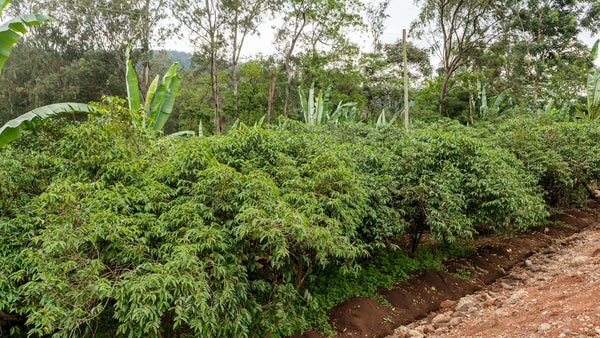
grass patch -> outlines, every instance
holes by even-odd
[[[329,325],[326,312],[341,302],[352,297],[369,297],[385,304],[375,290],[380,287],[388,288],[399,282],[409,279],[412,272],[419,270],[431,270],[438,271],[442,269],[442,261],[447,258],[469,256],[477,250],[466,242],[456,242],[454,243],[440,243],[421,246],[412,257],[407,252],[400,250],[384,250],[376,252],[373,256],[360,262],[361,269],[356,274],[343,274],[338,268],[332,267],[317,270],[310,276],[308,281],[305,285],[305,291],[309,292],[314,302],[313,312],[307,315],[310,327],[322,329],[325,334],[334,334],[333,328]]]

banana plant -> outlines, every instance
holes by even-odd
[[[320,125],[328,122],[329,99],[331,90],[331,84],[324,94],[321,90],[315,98],[314,82],[309,90],[307,99],[304,96],[302,90],[299,91],[302,111],[304,115],[305,123],[315,125]]]
[[[58,103],[37,108],[22,115],[12,120],[8,121],[5,125],[0,128],[0,147],[1,147],[19,137],[23,129],[33,129],[48,118],[57,114],[83,112],[86,113],[94,113],[95,109],[87,104],[77,103]]]
[[[479,113],[480,117],[485,121],[490,115],[494,115],[502,112],[510,107],[509,96],[511,92],[510,88],[503,91],[496,97],[491,105],[488,104],[488,100],[486,87],[487,87],[485,83],[479,79],[477,79],[477,97],[475,105],[476,109]]]
[[[356,103],[353,102],[345,103],[340,102],[335,110],[328,119],[334,123],[341,123],[348,122],[353,123],[357,121],[358,117],[358,113],[359,111],[356,106]]]
[[[589,120],[597,119],[600,115],[600,69],[596,67],[591,68],[593,69],[588,69],[587,80],[587,114],[580,114],[581,118]],[[596,61],[598,57],[598,49],[600,40],[597,40],[593,46],[591,53],[591,57],[592,61]]]
[[[51,116],[64,113],[69,113],[80,112],[91,113],[95,111],[92,107],[86,104],[76,103],[59,103],[37,108],[9,121],[0,128],[0,148],[19,137],[23,129],[31,129],[38,125]],[[21,35],[27,33],[27,28],[38,25],[51,20],[49,17],[41,14],[26,14],[9,20],[0,26],[0,72],[12,50],[12,46],[17,43]],[[4,0],[0,2],[0,15],[9,2],[11,0]]]
[[[388,120],[386,116],[386,110],[384,109],[379,116],[375,124],[376,129],[380,129],[392,125],[395,121],[397,117],[398,116],[402,116],[404,112],[403,110],[400,114],[395,115],[391,120]]]
[[[19,39],[21,35],[27,33],[29,27],[40,25],[51,20],[50,17],[40,14],[28,14],[20,16],[11,19],[0,26],[0,70],[2,70],[5,62],[10,55],[13,46]],[[0,16],[4,9],[10,2],[10,0],[2,0],[0,3]]]
[[[305,123],[314,125],[318,125],[330,123],[334,124],[348,122],[356,122],[358,117],[358,110],[355,102],[344,103],[340,102],[334,111],[331,114],[329,110],[330,102],[330,97],[332,86],[330,85],[324,93],[321,91],[315,96],[314,82],[308,92],[308,96],[305,98],[303,91],[299,90],[302,111],[304,116]]]
[[[152,81],[147,93],[143,107],[136,74],[135,70],[129,57],[129,49],[127,49],[126,56],[126,79],[129,108],[132,110],[138,110],[143,109],[144,113],[143,123],[146,127],[157,131],[161,130],[172,112],[176,96],[177,96],[181,80],[180,75],[176,73],[178,63],[174,63],[165,74],[160,83],[158,74]]]

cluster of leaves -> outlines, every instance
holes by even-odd
[[[100,325],[107,334],[141,335],[187,333],[203,336],[258,336],[283,335],[307,328],[314,321],[322,321],[325,306],[348,293],[323,294],[319,285],[352,285],[328,282],[341,276],[354,276],[354,284],[390,284],[390,280],[372,271],[373,265],[401,265],[393,275],[400,279],[413,267],[435,266],[435,260],[417,250],[413,258],[394,250],[408,237],[414,252],[424,231],[445,242],[470,237],[478,231],[523,229],[540,223],[546,214],[542,190],[538,185],[543,171],[534,171],[514,140],[502,147],[501,133],[450,124],[420,126],[409,134],[394,126],[378,129],[358,124],[314,126],[288,120],[273,128],[241,127],[224,136],[182,138],[162,137],[142,126],[135,114],[115,101],[109,102],[83,123],[51,121],[35,134],[29,133],[2,149],[0,179],[0,311],[22,315],[30,334],[82,335],[95,333]],[[571,169],[572,180],[594,180],[599,167],[592,146],[599,136],[592,126],[555,124],[536,127]],[[573,140],[591,147],[581,151]],[[104,328],[106,321],[113,323],[112,330]]]
[[[536,184],[544,190],[545,199],[549,205],[557,207],[583,203],[591,192],[591,184],[596,184],[600,178],[600,159],[597,155],[600,151],[600,130],[597,122],[579,123],[574,122],[562,123],[547,121],[534,122],[527,118],[521,118],[508,121],[492,131],[489,141],[510,150],[522,161]]]

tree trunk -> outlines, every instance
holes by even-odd
[[[284,109],[283,113],[286,118],[288,117],[289,99],[290,93],[290,89],[292,78],[292,72],[290,64],[291,60],[291,56],[295,48],[295,46],[303,31],[303,30],[307,23],[306,12],[301,13],[302,20],[300,26],[296,25],[295,32],[292,38],[291,44],[289,49],[286,54],[285,62],[287,78],[285,97]]]
[[[469,113],[471,125],[474,125],[473,112],[473,95],[470,91],[469,94]]]
[[[274,105],[275,102],[276,76],[275,74],[271,74],[270,81],[269,91],[268,106],[268,124],[272,124],[273,119]]]
[[[219,96],[218,77],[217,68],[217,59],[216,50],[211,51],[211,84],[214,103],[215,119],[216,133],[220,134],[222,130],[221,123],[220,107]]]
[[[233,76],[232,80],[233,84],[234,106],[234,114],[236,119],[239,118],[239,108],[238,87],[238,76],[237,63],[236,61],[233,65]]]
[[[443,105],[442,101],[444,100],[447,95],[448,91],[448,86],[450,75],[447,73],[445,73],[440,93],[439,112],[441,116],[443,113]]]
[[[238,87],[238,29],[238,25],[237,27],[239,13],[236,10],[235,15],[235,21],[233,41],[232,70],[233,74],[232,75],[232,79],[234,102],[234,115],[237,120],[239,117],[239,110]]]
[[[285,99],[283,115],[286,119],[288,116],[288,112],[289,102],[290,90],[292,78],[292,73],[291,68],[289,64],[289,58],[290,60],[289,53],[286,57],[286,69],[287,79],[285,93]]]

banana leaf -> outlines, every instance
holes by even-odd
[[[189,131],[182,131],[173,133],[167,136],[170,137],[191,137],[195,136],[195,132],[191,131],[187,130]]]
[[[128,101],[130,110],[138,110],[141,105],[141,97],[139,89],[138,82],[135,70],[129,57],[129,53],[130,51],[128,46],[126,53],[126,60],[127,65],[126,74],[126,80]]]
[[[384,109],[378,118],[376,122],[376,128],[380,128],[386,126],[387,124],[386,117],[386,113]]]
[[[315,101],[315,119],[314,123],[315,125],[319,125],[323,124],[323,92],[321,91],[320,90]]]
[[[159,75],[156,75],[149,87],[146,97],[145,108],[145,112],[148,114],[150,112],[152,103],[152,99],[155,95],[156,93],[159,81]]]
[[[0,147],[18,138],[21,133],[22,129],[31,129],[40,124],[48,118],[57,114],[81,112],[88,113],[94,113],[95,109],[87,104],[77,103],[58,103],[37,108],[18,117],[7,122],[0,130]]]
[[[149,97],[146,99],[148,100],[152,99],[152,104],[149,116],[150,124],[148,126],[154,130],[161,130],[170,115],[171,111],[172,111],[175,99],[178,93],[179,86],[181,81],[181,77],[176,72],[179,63],[174,63],[166,73],[157,89],[153,98]]]
[[[597,68],[589,74],[588,79],[587,94],[587,98],[588,118],[593,119],[597,117],[600,110],[600,72]]]
[[[305,98],[302,90],[300,88],[299,92],[301,107],[304,117],[305,123],[310,123],[309,121],[308,102]]]
[[[587,82],[587,106],[588,114],[582,117],[589,119],[594,119],[598,117],[600,109],[600,69],[594,68],[588,71]],[[592,62],[597,60],[598,56],[598,48],[600,40],[597,40],[593,46],[591,53]]]
[[[507,99],[511,91],[511,89],[509,88],[500,93],[496,98],[493,105],[492,104],[492,108],[499,109],[500,109],[500,107]]]
[[[257,128],[261,128],[263,126],[265,118],[266,118],[266,115],[263,115],[259,121],[255,122],[254,127]]]
[[[0,14],[1,14],[4,8],[9,4],[11,0],[4,0],[1,2],[0,9]]]
[[[0,26],[0,70],[2,69],[6,60],[10,55],[13,45],[17,42],[21,35],[27,33],[27,27],[38,25],[51,20],[51,18],[47,16],[39,14],[27,14],[12,19]],[[10,2],[6,0],[2,4],[2,9]]]

